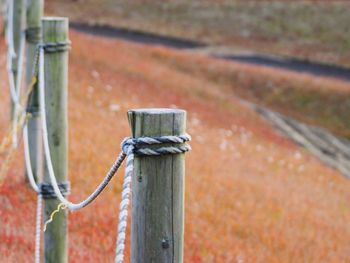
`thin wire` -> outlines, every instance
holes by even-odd
[[[53,222],[55,215],[61,211],[62,210],[66,209],[68,207],[62,203],[60,203],[57,207],[51,214],[49,218],[45,223],[44,225],[43,232],[46,232],[47,226],[52,222]]]

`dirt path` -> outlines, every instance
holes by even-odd
[[[208,55],[216,58],[237,61],[245,63],[288,70],[295,72],[311,74],[317,76],[330,77],[342,80],[350,81],[350,69],[334,65],[321,64],[293,58],[288,58],[246,51],[239,51],[223,47],[210,46],[203,42],[198,42],[190,40],[164,36],[143,32],[108,26],[96,26],[79,23],[71,22],[71,27],[76,30],[82,32],[99,36],[123,39],[123,40],[150,45],[159,45],[171,48],[180,49],[190,49],[194,51],[208,54]]]
[[[345,176],[350,179],[350,142],[345,139],[341,139],[318,127],[306,125],[283,115],[272,111],[266,108],[251,104],[248,104],[259,113],[275,127],[285,135],[290,138],[295,142],[305,148],[327,165],[341,172]]]
[[[333,66],[312,63],[295,59],[291,59],[248,52],[233,52],[224,48],[218,48],[207,46],[203,43],[168,37],[106,26],[90,26],[85,24],[75,23],[71,23],[72,28],[82,32],[99,36],[123,39],[123,40],[150,45],[160,45],[170,48],[190,50],[196,52],[200,52],[218,58],[237,61],[245,63],[290,70],[291,71],[310,74],[317,76],[325,76],[350,81],[350,69]],[[319,128],[309,126],[270,110],[256,105],[250,104],[253,108],[277,128],[294,141],[307,149],[323,162],[327,165],[338,170],[347,177],[350,178],[350,142],[340,139],[329,133]]]

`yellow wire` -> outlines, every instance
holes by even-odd
[[[55,210],[51,213],[50,218],[46,221],[44,225],[43,230],[45,232],[47,228],[47,225],[51,223],[52,221],[53,223],[54,217],[55,215],[61,211],[59,210],[63,210],[67,208],[67,206],[65,204],[61,203],[57,206],[56,210]]]

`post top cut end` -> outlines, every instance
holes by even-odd
[[[130,113],[143,114],[149,114],[153,115],[162,114],[174,114],[185,113],[185,110],[180,109],[166,108],[143,108],[139,109],[132,109],[128,111],[129,115]]]
[[[68,21],[68,17],[63,17],[51,16],[49,17],[43,17],[42,20],[45,21],[51,22],[54,21],[60,21],[58,22],[62,21],[63,22]]]
[[[185,129],[186,111],[181,109],[163,108],[146,108],[144,109],[133,109],[128,111],[128,117],[133,137],[135,138],[140,137],[146,137],[148,136],[153,137],[169,135],[180,135],[185,133]]]

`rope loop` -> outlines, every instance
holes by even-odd
[[[41,183],[40,186],[40,194],[42,195],[43,199],[53,199],[57,198],[57,195],[56,195],[53,187],[52,184],[48,183]],[[65,197],[70,194],[70,183],[68,182],[60,182],[62,183],[58,183],[58,187],[62,195]]]
[[[51,42],[39,43],[38,46],[39,49],[43,49],[46,53],[53,53],[62,52],[70,50],[71,45],[71,41],[59,41],[55,42]]]
[[[182,135],[174,136],[175,135],[155,137],[151,137],[127,138],[123,140],[121,147],[124,154],[129,155],[131,152],[137,156],[144,156],[149,155],[154,156],[170,154],[175,154],[184,153],[190,151],[191,147],[185,143],[191,140],[191,136],[187,134]]]
[[[25,30],[25,33],[26,41],[31,44],[36,44],[40,42],[41,40],[42,35],[41,32],[41,28],[39,27],[30,27]]]

